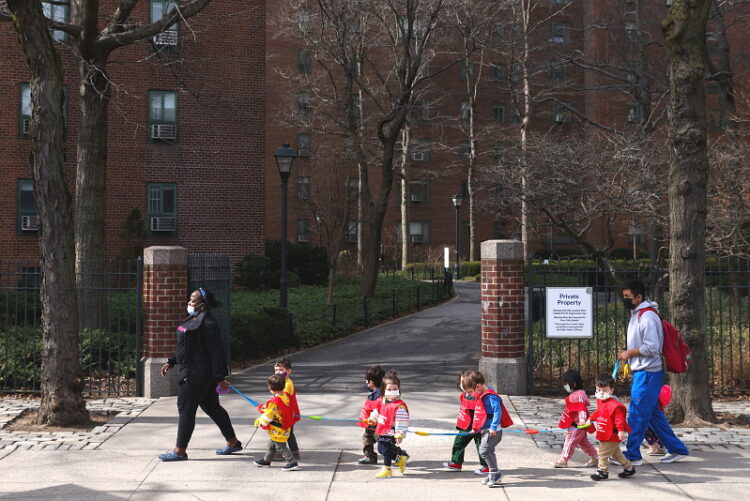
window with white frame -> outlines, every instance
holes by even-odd
[[[505,122],[505,103],[495,102],[493,105],[493,120],[497,122]]]
[[[553,102],[551,104],[550,117],[550,121],[554,123],[571,123],[571,118],[570,103],[566,102]]]
[[[309,50],[304,49],[300,49],[297,53],[297,69],[300,74],[308,75],[311,73],[312,65],[312,58]]]
[[[642,225],[638,224],[629,225],[627,231],[627,243],[630,245],[642,245],[645,241],[645,234]]]
[[[347,227],[345,234],[345,239],[347,243],[356,243],[358,239],[358,222],[350,222]]]
[[[311,238],[311,227],[309,219],[297,219],[297,242],[301,243],[305,243],[310,242]]]
[[[300,200],[309,200],[311,193],[311,178],[308,176],[299,176],[297,179],[297,198]]]
[[[430,202],[430,184],[429,180],[409,180],[409,199],[411,203],[420,204],[425,204]],[[398,181],[398,188],[396,191],[396,195],[399,200],[401,197],[401,181]]]
[[[46,18],[56,22],[65,23],[69,22],[69,16],[70,8],[69,4],[64,4],[56,2],[42,2],[43,12]],[[64,42],[67,41],[67,33],[60,30],[52,30],[52,35],[54,39],[60,42]]]
[[[172,91],[149,91],[149,140],[152,142],[174,142],[177,138],[177,93]]]
[[[635,102],[627,103],[627,123],[639,124],[643,121],[642,107],[639,103]]]
[[[20,109],[19,136],[23,138],[28,138],[29,134],[31,119],[31,96],[29,84],[20,84]]]
[[[417,162],[428,162],[430,159],[430,145],[429,140],[423,139],[411,139],[411,157],[412,161]]]
[[[297,155],[300,157],[309,157],[311,153],[311,138],[310,134],[306,133],[297,134]]]
[[[148,219],[149,229],[152,234],[174,233],[176,230],[176,206],[177,202],[176,198],[176,184],[172,183],[150,183],[148,186]]]
[[[459,69],[460,75],[459,73],[460,80],[464,81],[468,79],[473,80],[477,72],[477,62],[470,62],[462,61],[459,65]]]
[[[462,120],[467,121],[469,120],[471,112],[471,106],[469,102],[470,101],[462,101],[460,105],[460,116]]]
[[[297,115],[300,120],[305,121],[309,120],[310,112],[310,93],[306,91],[302,91],[297,93],[296,99],[297,105]]]
[[[556,23],[550,23],[550,42],[555,43],[565,43],[569,42],[569,25],[566,23]]]
[[[32,180],[19,180],[17,186],[18,194],[17,217],[17,229],[19,234],[36,234],[39,229],[39,219],[36,206]]]
[[[427,221],[411,221],[409,224],[409,242],[416,244],[430,244],[430,223]],[[401,224],[397,225],[398,230],[398,241],[401,242]]]

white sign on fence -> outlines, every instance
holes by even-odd
[[[546,287],[546,338],[593,338],[592,288],[588,287]]]

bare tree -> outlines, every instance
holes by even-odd
[[[692,426],[708,421],[714,422],[706,359],[705,304],[705,240],[707,205],[708,166],[704,78],[706,72],[705,59],[706,28],[711,0],[675,0],[662,26],[666,39],[670,88],[669,131],[671,158],[669,173],[670,239],[670,309],[673,323],[685,335],[692,352],[692,363],[687,373],[673,376],[674,397],[669,411],[672,418]]]
[[[20,0],[9,0],[7,4],[19,41],[25,52],[30,70],[31,110],[30,136],[35,198],[40,221],[39,243],[43,270],[41,288],[43,346],[41,383],[42,397],[39,413],[39,423],[53,425],[64,425],[89,421],[82,395],[83,386],[79,361],[78,312],[75,290],[74,250],[70,195],[67,189],[64,161],[64,126],[62,66],[48,28],[49,22],[44,16],[40,3]]]

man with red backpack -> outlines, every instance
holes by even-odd
[[[671,463],[687,456],[689,451],[682,441],[677,438],[663,412],[658,410],[658,400],[664,380],[665,370],[662,358],[664,339],[664,330],[661,317],[658,313],[658,304],[645,298],[645,287],[641,281],[632,281],[625,284],[622,289],[623,305],[632,312],[627,331],[627,350],[620,352],[617,358],[622,361],[628,361],[632,372],[631,400],[628,411],[628,423],[631,429],[627,442],[627,448],[624,454],[635,466],[642,464],[642,458],[640,447],[647,429],[652,428],[669,453],[659,460],[663,463]]]

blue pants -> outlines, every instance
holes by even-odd
[[[653,372],[637,371],[633,373],[631,392],[631,399],[628,411],[628,423],[631,429],[627,442],[627,450],[623,453],[629,460],[637,460],[642,459],[640,448],[647,429],[651,428],[664,445],[667,451],[671,453],[688,455],[689,451],[682,441],[677,438],[668,422],[664,413],[658,409],[658,399],[664,379],[664,371]]]

